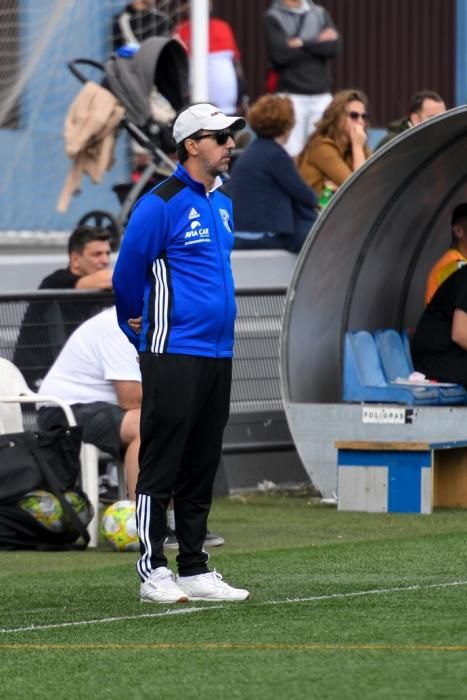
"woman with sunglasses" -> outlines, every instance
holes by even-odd
[[[310,137],[298,160],[298,169],[304,180],[320,195],[326,186],[335,190],[356,170],[369,158],[370,152],[367,143],[367,131],[369,120],[367,95],[358,90],[345,90],[337,93],[316,125],[316,129]]]

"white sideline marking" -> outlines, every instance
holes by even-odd
[[[320,601],[324,600],[362,596],[402,592],[408,591],[430,589],[444,588],[449,587],[467,585],[467,580],[463,581],[458,581],[448,582],[437,584],[415,584],[411,586],[389,588],[385,589],[372,589],[361,591],[343,593],[339,593],[317,596],[303,598],[287,599],[279,601],[267,601],[263,604],[270,605],[275,605],[287,603]]]
[[[183,608],[172,609],[157,613],[152,613],[95,619],[82,621],[75,621],[43,625],[32,625],[25,627],[14,628],[10,629],[4,628],[0,628],[0,633],[7,633],[31,631],[36,631],[50,629],[64,628],[72,626],[90,625],[94,624],[115,622],[147,618],[154,618],[199,612],[214,609],[218,609],[223,607],[221,604],[216,606]]]
[[[0,633],[11,633],[37,631],[95,624],[116,622],[149,618],[155,618],[180,615],[222,609],[225,605],[220,605],[171,609],[161,612],[94,619],[90,620],[76,621],[43,625],[33,625],[15,628],[0,628]],[[373,595],[443,588],[467,585],[467,580],[459,580],[436,584],[418,584],[382,589],[373,589],[343,593],[338,593],[300,598],[266,601],[258,605],[280,605],[294,603],[301,603]]]

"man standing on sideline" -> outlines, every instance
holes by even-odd
[[[264,17],[264,25],[267,49],[271,64],[277,75],[277,92],[287,94],[293,102],[295,117],[295,125],[285,145],[287,152],[294,158],[298,156],[332,98],[329,61],[337,56],[341,48],[341,40],[329,13],[321,6],[310,0],[274,0]]]
[[[223,432],[229,413],[235,310],[234,286],[230,262],[234,230],[231,201],[221,189],[221,175],[227,172],[234,146],[233,133],[245,126],[244,118],[228,117],[211,104],[196,104],[182,111],[175,121],[173,131],[180,163],[173,175],[139,200],[132,211],[113,276],[119,325],[139,351],[142,383],[140,468],[136,490],[137,518],[141,555],[136,567],[141,580],[140,597],[143,602],[169,603],[193,600],[246,600],[249,591],[230,587],[216,571],[208,571],[208,555],[203,549],[212,497],[213,484],[221,452]],[[166,535],[166,512],[171,496],[173,500],[179,545],[177,578],[168,568],[163,546]]]
[[[430,90],[421,90],[413,95],[411,99],[408,111],[408,116],[390,123],[388,129],[388,133],[376,146],[376,150],[410,128],[424,122],[433,117],[446,112],[446,106],[443,100],[438,93]]]

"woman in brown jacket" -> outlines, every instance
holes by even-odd
[[[337,93],[317,123],[316,128],[299,156],[297,166],[302,177],[312,189],[320,195],[326,185],[335,190],[359,167],[366,161],[370,154],[367,144],[367,131],[369,116],[367,112],[368,101],[366,95],[358,90],[345,90]]]

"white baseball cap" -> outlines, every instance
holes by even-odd
[[[215,131],[222,131],[226,129],[239,130],[243,129],[246,125],[245,118],[233,116],[228,116],[223,113],[215,106],[207,103],[199,103],[191,106],[181,112],[175,121],[173,128],[173,136],[177,144],[181,143],[185,139],[191,136],[200,130]]]

